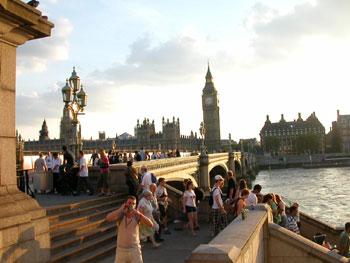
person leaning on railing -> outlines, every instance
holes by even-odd
[[[350,244],[350,222],[348,222],[345,224],[345,228],[343,232],[342,232],[340,236],[339,249],[339,254],[345,257],[350,257],[350,250],[349,252]]]

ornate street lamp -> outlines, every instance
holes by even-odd
[[[66,138],[66,144],[69,140],[72,149],[74,152],[76,158],[78,157],[79,151],[82,147],[81,138],[80,127],[78,119],[78,115],[81,115],[87,105],[87,99],[88,95],[86,93],[83,89],[83,87],[80,83],[80,78],[77,74],[73,66],[73,71],[70,78],[66,80],[66,84],[62,89],[62,93],[63,101],[65,104],[65,108],[71,113],[73,118],[72,121],[72,131],[71,138]]]
[[[231,133],[229,133],[229,153],[232,153],[232,146]]]
[[[203,156],[207,155],[207,153],[205,143],[205,135],[206,131],[204,126],[204,122],[202,122],[200,123],[200,127],[199,131],[202,138],[201,149],[201,155]]]

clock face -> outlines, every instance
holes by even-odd
[[[212,97],[209,97],[205,98],[205,104],[208,105],[208,106],[213,104],[213,98]]]

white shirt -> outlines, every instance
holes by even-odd
[[[46,165],[48,169],[52,169],[53,167],[53,160],[52,156],[46,156],[45,159]]]
[[[53,173],[59,173],[59,167],[61,164],[61,160],[58,156],[55,160],[55,158],[52,159],[52,165]],[[56,168],[54,167],[57,166]]]
[[[221,196],[222,192],[220,188],[216,187],[215,188],[215,189],[213,193],[213,203],[212,208],[215,209],[220,209],[218,208],[223,207],[223,202]],[[219,197],[219,204],[217,202],[216,199],[217,195]],[[219,205],[220,204],[222,205],[219,206]]]
[[[249,208],[249,206],[253,206],[257,205],[258,201],[257,196],[251,191],[248,196],[246,200],[246,203]]]
[[[88,170],[86,160],[84,157],[81,157],[79,160],[79,165],[80,169],[79,176],[82,177],[88,177]]]
[[[152,178],[151,173],[147,172],[143,175],[142,180],[142,182],[141,183],[143,187],[143,189],[148,190],[150,190],[150,186],[152,183]]]
[[[183,195],[184,201],[186,198],[185,206],[194,207],[196,207],[196,202],[195,204],[196,196],[193,190],[186,190]]]
[[[160,185],[157,187],[156,194],[157,198],[164,197],[164,196],[168,196],[167,191],[168,190],[164,187]],[[166,204],[164,203],[167,201],[163,202],[165,201],[159,201],[158,203],[162,205]],[[168,198],[164,199],[166,200]]]

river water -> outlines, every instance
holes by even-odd
[[[280,194],[288,199],[299,203],[301,211],[329,224],[339,226],[343,226],[345,222],[350,221],[350,167],[346,168],[333,168],[311,169],[288,169],[260,171],[253,184],[259,184],[263,187],[262,193],[275,193]]]

